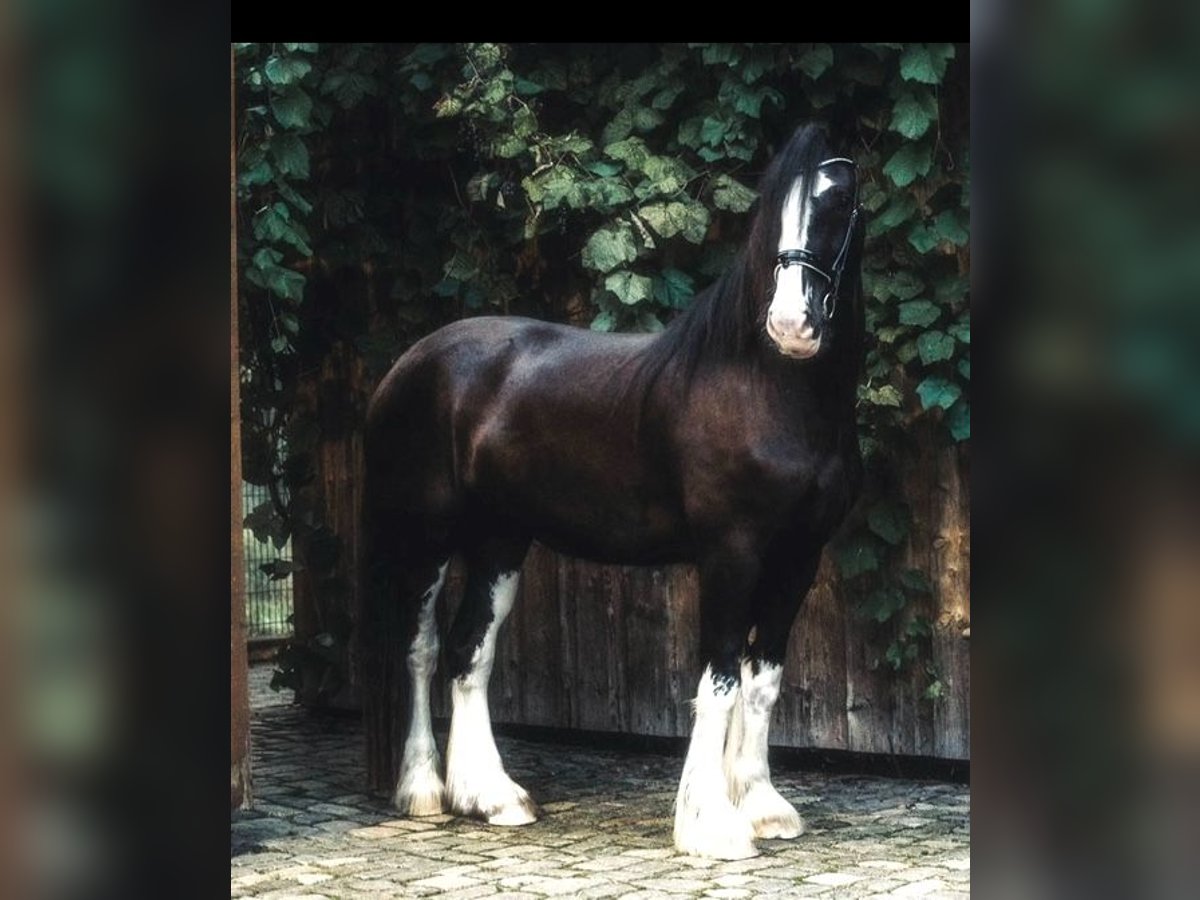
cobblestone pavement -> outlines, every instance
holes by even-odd
[[[760,857],[724,863],[675,854],[671,846],[672,805],[682,758],[497,738],[508,772],[540,802],[546,814],[537,824],[507,830],[449,816],[412,820],[398,818],[386,801],[363,793],[361,729],[357,719],[310,717],[267,688],[270,666],[251,671],[254,809],[234,812],[231,827],[231,896],[271,898],[366,897],[540,898],[553,896],[597,898],[739,898],[771,895],[837,898],[969,897],[969,791],[959,784],[777,770],[773,782],[804,816],[807,832],[795,841],[759,841]]]

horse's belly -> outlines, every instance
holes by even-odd
[[[501,490],[492,505],[493,509],[503,509],[507,516],[525,528],[537,540],[562,553],[606,563],[645,564],[684,561],[688,556],[682,516],[663,500],[611,487],[606,491],[580,491],[578,483],[560,489],[548,478],[512,488],[511,492]]]

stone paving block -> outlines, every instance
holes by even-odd
[[[416,888],[434,888],[441,891],[477,886],[481,883],[478,879],[459,874],[439,874],[439,875],[417,880],[411,882],[410,886]]]
[[[903,898],[924,897],[932,893],[945,891],[947,884],[939,878],[931,878],[906,884],[892,891],[890,896],[897,898]]]
[[[862,880],[861,876],[851,874],[842,872],[827,872],[808,876],[805,881],[826,886],[833,886],[842,887],[856,882]]]

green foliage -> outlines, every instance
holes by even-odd
[[[336,339],[346,341],[381,367],[435,325],[476,312],[565,317],[600,331],[657,331],[720,273],[745,237],[756,175],[798,122],[815,118],[829,121],[859,165],[861,200],[868,214],[863,287],[869,341],[857,412],[869,472],[885,468],[904,431],[923,419],[935,423],[948,442],[970,439],[969,137],[966,46],[947,44],[576,44],[426,43],[410,44],[236,44],[240,292],[243,311],[244,441],[269,447],[264,477],[283,479],[292,499],[282,515],[294,534],[319,532],[321,516],[303,503],[303,479],[311,478],[316,427],[310,412],[296,412],[295,385]],[[845,578],[871,580],[893,571],[912,519],[899,497],[885,492],[870,498],[861,528],[834,554]],[[370,272],[372,309],[323,313],[310,296],[319,272]],[[919,595],[881,580],[877,611]]]

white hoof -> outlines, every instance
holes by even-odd
[[[754,845],[754,829],[743,814],[727,802],[723,805],[715,803],[701,811],[677,809],[674,832],[674,846],[680,853],[723,860],[738,860],[757,856],[759,852]]]
[[[485,784],[451,785],[447,792],[451,810],[458,815],[482,819],[492,825],[510,827],[526,825],[537,821],[541,813],[539,807],[523,788],[502,773]]]
[[[402,814],[412,817],[419,817],[443,814],[445,803],[445,788],[436,768],[436,760],[430,760],[404,770],[393,795],[393,804]]]
[[[803,822],[794,807],[779,794],[769,782],[757,782],[747,789],[738,805],[738,809],[751,823],[755,837],[765,839],[790,839],[798,837],[803,833]]]

